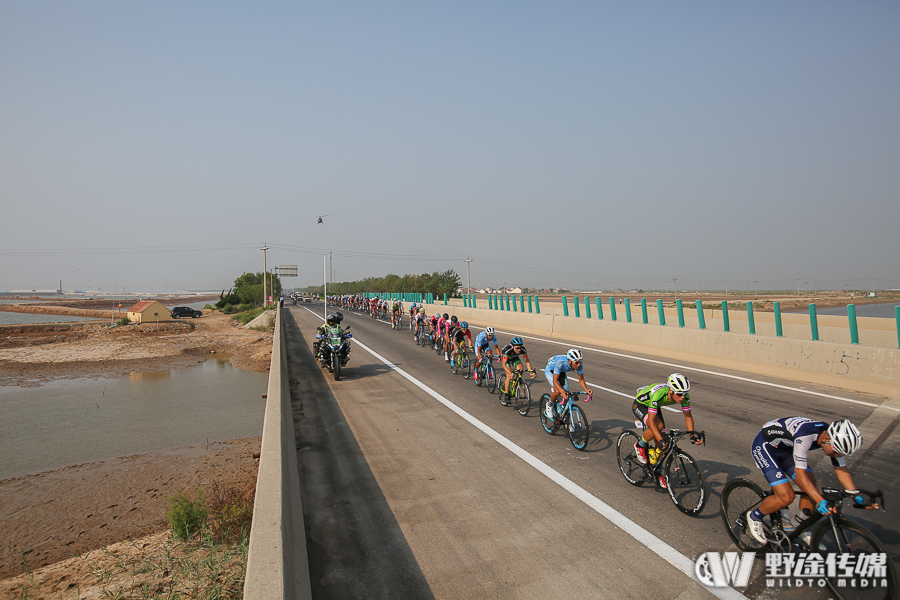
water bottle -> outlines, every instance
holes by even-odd
[[[655,448],[649,448],[648,453],[650,464],[656,464],[660,454],[659,450]]]
[[[787,533],[793,532],[796,528],[794,521],[789,508],[782,508],[781,511],[782,529]]]

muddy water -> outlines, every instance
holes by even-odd
[[[213,355],[206,362],[190,368],[114,379],[89,379],[52,382],[34,388],[0,387],[0,480],[75,464],[187,445],[261,435],[268,374],[242,372],[231,366],[223,355]]]

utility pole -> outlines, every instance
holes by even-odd
[[[472,261],[467,255],[467,259],[465,261],[467,264],[467,294],[471,294],[470,275],[470,264]]]
[[[674,291],[675,299],[677,302],[677,278],[673,278],[674,284]]]
[[[808,281],[806,281],[804,282],[805,286],[805,293],[808,297]]]
[[[264,265],[263,278],[264,290],[263,307],[268,306],[267,298],[268,299],[266,283],[267,266],[266,257],[266,252],[268,249],[267,245],[264,242],[264,246],[260,249],[264,252]]]
[[[332,253],[333,252],[329,251],[329,265],[331,272],[331,282],[334,283],[334,279],[333,258]]]
[[[755,281],[755,287],[757,297],[758,295],[758,280]]]

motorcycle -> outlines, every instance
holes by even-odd
[[[338,324],[333,326],[326,326],[326,335],[318,334],[316,335],[319,345],[318,349],[317,360],[326,368],[333,373],[335,381],[340,381],[341,369],[349,362],[350,344],[350,339],[354,336],[346,331],[350,329],[349,325],[344,331]]]

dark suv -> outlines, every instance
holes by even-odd
[[[184,317],[189,317],[196,318],[202,316],[202,311],[196,310],[192,308],[184,306],[180,306],[172,309],[170,314],[173,319]]]

